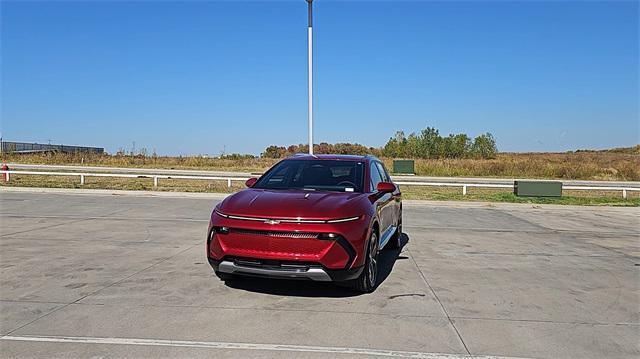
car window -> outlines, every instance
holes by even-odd
[[[333,191],[356,192],[362,192],[363,188],[364,170],[364,163],[355,161],[331,160],[284,160],[279,163],[262,176],[252,188],[275,189],[300,189]]]
[[[376,165],[380,173],[383,180],[383,181],[387,182],[391,182],[391,180],[383,164],[379,162],[375,162]]]
[[[267,181],[268,185],[272,187],[282,187],[286,185],[287,176],[291,176],[290,175],[292,168],[283,166],[275,169]]]
[[[379,182],[383,182],[382,176],[380,174],[379,170],[377,169],[377,165],[375,165],[375,162],[371,162],[370,167],[370,175],[371,179],[370,183],[371,187],[371,191],[375,191]]]

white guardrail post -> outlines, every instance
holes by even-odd
[[[80,177],[80,184],[83,185],[85,184],[85,178],[84,174],[81,174]]]
[[[153,181],[154,187],[158,187],[158,176],[154,176],[153,179]]]
[[[467,187],[468,186],[464,185],[462,187],[462,193],[464,197],[467,193]]]

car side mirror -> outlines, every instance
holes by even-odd
[[[396,185],[390,182],[379,182],[377,185],[377,191],[381,193],[390,193],[395,191],[396,189]]]
[[[246,186],[250,188],[254,186],[257,181],[257,178],[249,178],[245,183]]]

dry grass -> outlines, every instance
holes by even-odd
[[[513,178],[562,179],[590,180],[635,181],[640,180],[640,154],[634,154],[607,152],[579,152],[575,153],[501,153],[494,159],[449,159],[417,160],[415,165],[416,175],[459,177],[490,177]],[[388,168],[392,168],[392,159],[384,159]]]
[[[10,183],[0,182],[0,186],[30,187],[51,188],[75,188],[98,189],[127,190],[149,190],[181,192],[200,192],[223,193],[231,193],[239,190],[245,188],[244,183],[237,181],[233,181],[231,187],[227,187],[227,181],[190,180],[174,179],[160,179],[158,188],[154,188],[152,178],[85,177],[85,184],[81,186],[79,176],[50,176],[28,175],[16,175],[12,174]]]
[[[253,172],[261,172],[270,167],[279,160],[276,159],[259,158],[249,159],[239,159],[235,160],[229,159],[206,158],[197,156],[181,157],[137,156],[126,156],[86,154],[75,154],[53,153],[20,155],[4,153],[1,158],[3,163],[37,164],[60,165],[102,166],[111,167],[138,168],[183,169],[213,170],[228,171]]]
[[[458,176],[481,177],[559,179],[640,181],[640,145],[625,151],[590,151],[566,153],[501,153],[494,159],[421,159],[415,161],[416,175],[460,177]],[[43,154],[21,155],[2,154],[2,161],[18,163],[70,165],[101,166],[143,168],[220,170],[225,171],[260,172],[266,170],[279,160],[263,158],[233,160],[197,157],[180,157],[124,156],[73,154]],[[391,170],[393,159],[385,158],[385,163]]]

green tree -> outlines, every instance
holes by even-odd
[[[471,139],[465,134],[459,134],[455,135],[451,134],[449,136],[443,139],[444,149],[444,153],[442,157],[449,158],[461,158],[466,156],[469,154],[471,146]]]
[[[399,154],[399,145],[396,139],[394,138],[390,138],[383,148],[382,152],[384,156],[389,157],[401,157]]]
[[[495,140],[491,133],[485,133],[475,138],[471,147],[471,155],[476,158],[482,158],[486,159],[495,158],[497,153],[497,148]]]
[[[413,158],[417,158],[421,157],[421,145],[420,140],[415,133],[411,133],[407,138],[402,147],[403,151],[402,152],[405,157]]]
[[[389,140],[385,145],[382,150],[382,155],[388,157],[406,157],[406,150],[405,152],[407,140],[403,131],[397,131],[393,137],[389,139]]]
[[[383,156],[390,157],[425,158],[462,158],[466,157],[489,158],[495,157],[497,150],[495,140],[491,134],[487,133],[479,136],[473,140],[466,134],[451,134],[446,137],[442,137],[437,129],[432,127],[427,127],[418,134],[412,133],[406,138],[403,131],[397,131],[394,137],[391,137],[383,147],[379,151]]]
[[[441,145],[442,140],[437,129],[431,127],[427,127],[426,129],[422,130],[420,135],[418,138],[419,144],[417,153],[419,158],[438,158],[440,153],[439,149]]]

